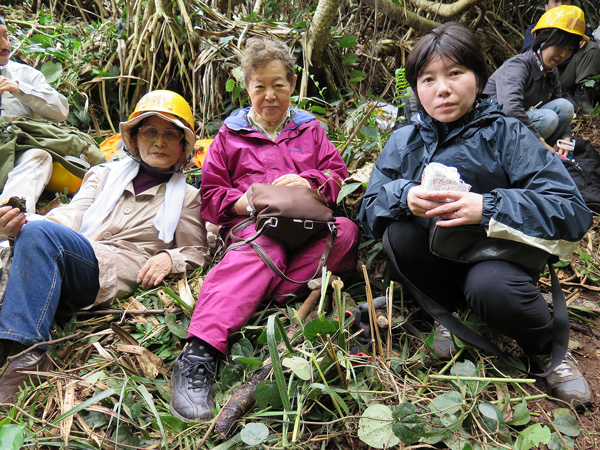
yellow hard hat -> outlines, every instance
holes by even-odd
[[[543,29],[554,28],[562,30],[569,33],[581,36],[584,40],[589,41],[589,38],[585,34],[585,20],[584,13],[579,7],[572,5],[562,5],[550,9],[543,14],[537,24],[532,30],[532,35],[535,35],[536,30]]]
[[[186,100],[180,95],[174,92],[165,90],[157,90],[148,93],[141,98],[137,104],[134,111],[129,117],[128,122],[120,122],[120,129],[121,137],[128,151],[134,156],[138,156],[135,143],[131,136],[131,131],[140,121],[149,116],[156,115],[170,122],[183,129],[185,138],[185,144],[184,149],[187,158],[193,153],[196,136],[194,130],[194,117],[191,108]]]
[[[54,162],[52,174],[49,182],[46,188],[49,192],[62,194],[66,192],[67,194],[72,195],[78,191],[82,183],[82,178],[80,178],[69,171],[59,162]],[[67,160],[71,163],[85,170],[89,169],[89,164],[86,162],[78,158],[70,156],[66,156],[63,158]]]

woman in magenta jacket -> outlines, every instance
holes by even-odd
[[[250,39],[242,60],[245,82],[252,105],[228,117],[212,144],[203,167],[201,217],[222,227],[222,234],[249,216],[246,192],[253,182],[308,187],[319,191],[331,206],[335,203],[343,179],[348,176],[346,165],[334,145],[328,140],[325,132],[314,116],[302,111],[290,108],[290,99],[296,83],[295,61],[284,44],[265,39]],[[189,328],[188,343],[175,362],[172,378],[171,413],[185,421],[211,419],[214,405],[210,395],[217,355],[226,353],[229,336],[245,325],[260,303],[268,297],[283,302],[287,296],[302,290],[306,287],[282,280],[265,264],[249,244],[227,253],[221,262],[209,272],[204,282]],[[291,279],[308,279],[315,273],[328,235],[325,231],[292,253],[279,241],[263,236],[257,240],[281,270]],[[348,271],[356,266],[359,235],[357,226],[347,218],[336,218],[338,234],[327,261],[327,268],[334,272]],[[251,225],[237,234],[246,239],[256,233]]]

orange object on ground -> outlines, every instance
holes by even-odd
[[[118,133],[106,139],[101,143],[99,147],[101,152],[103,153],[107,160],[110,160],[115,152],[119,149],[118,144],[121,140],[121,135]]]
[[[195,146],[195,154],[193,158],[195,165],[199,168],[201,168],[204,162],[206,156],[208,152],[209,147],[213,140],[214,139],[202,139],[196,141]]]

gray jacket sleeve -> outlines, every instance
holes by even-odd
[[[505,63],[499,70],[495,79],[496,92],[495,97],[498,103],[502,105],[503,111],[508,115],[517,118],[531,130],[539,140],[540,135],[534,127],[532,122],[526,112],[525,104],[526,88],[526,82],[529,75],[527,65],[521,60],[517,58],[513,58]]]

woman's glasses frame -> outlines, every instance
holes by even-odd
[[[143,126],[139,128],[139,134],[144,138],[148,140],[158,140],[159,136],[163,136],[165,141],[171,144],[175,144],[180,142],[185,137],[181,131],[170,128],[161,133],[155,126]]]

